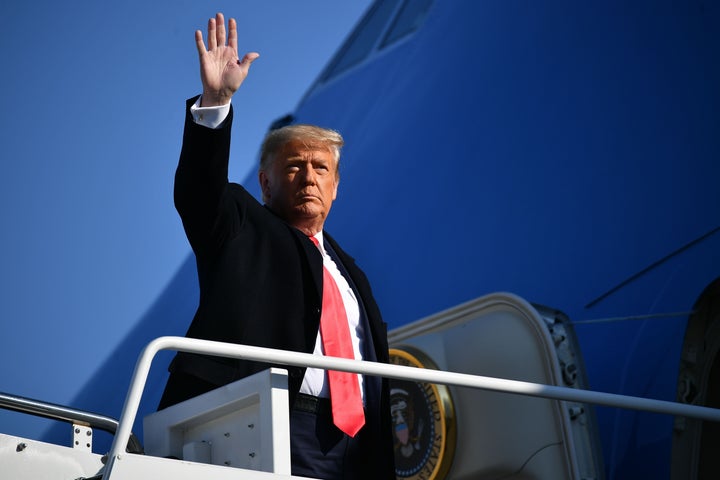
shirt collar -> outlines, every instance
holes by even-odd
[[[313,237],[317,240],[321,251],[324,252],[325,250],[324,245],[324,241],[323,232],[321,231],[314,235]]]

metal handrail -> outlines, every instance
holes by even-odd
[[[696,418],[720,423],[720,409],[635,397],[526,382],[452,372],[331,357],[326,357],[305,353],[179,337],[160,337],[149,343],[141,353],[136,365],[120,419],[120,424],[110,451],[105,478],[111,473],[114,461],[123,453],[122,446],[126,444],[135,419],[153,358],[160,350],[173,350],[284,365],[319,368],[420,382],[450,385],[576,402]]]
[[[653,412],[720,422],[720,409],[635,397],[512,380],[404,366],[320,356],[311,354],[180,337],[160,337],[148,344],[139,357],[120,418],[119,427],[109,454],[105,478],[111,473],[114,462],[122,453],[122,445],[126,444],[129,433],[136,417],[141,397],[153,357],[161,350],[172,350],[285,365],[319,368],[428,383],[441,384],[569,401]]]
[[[118,429],[119,422],[114,418],[99,414],[75,409],[57,404],[0,392],[0,408],[33,415],[74,424],[87,426],[107,432],[114,435]],[[126,443],[128,453],[143,453],[143,448],[138,438],[131,432]]]

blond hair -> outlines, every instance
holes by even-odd
[[[305,143],[309,146],[319,146],[323,148],[327,148],[334,156],[336,163],[336,174],[339,175],[339,168],[340,152],[343,145],[344,141],[340,133],[334,130],[324,128],[312,125],[300,124],[286,126],[270,131],[266,136],[262,144],[259,171],[266,171],[274,155],[286,144],[291,141],[299,140]]]

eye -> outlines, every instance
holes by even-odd
[[[324,173],[328,172],[329,171],[329,167],[327,163],[319,163],[314,165],[314,169],[319,172]]]

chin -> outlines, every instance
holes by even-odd
[[[294,219],[305,221],[316,219],[320,219],[320,220],[324,218],[324,212],[320,210],[315,208],[310,208],[300,207],[293,210],[292,215]]]

